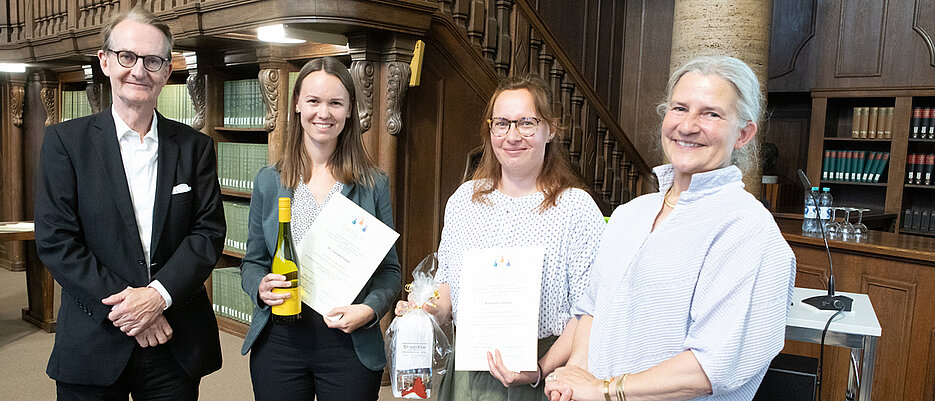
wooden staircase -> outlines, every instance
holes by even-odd
[[[656,189],[656,182],[650,168],[597,93],[556,39],[528,0],[439,0],[439,11],[432,22],[456,26],[471,49],[484,60],[491,71],[488,75],[498,79],[505,76],[529,73],[537,74],[551,84],[554,95],[554,109],[568,130],[563,140],[573,164],[589,186],[595,199],[608,216],[613,208],[643,193]]]

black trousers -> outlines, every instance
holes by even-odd
[[[259,401],[274,400],[311,400],[316,396],[318,401],[338,401],[351,400],[356,401],[377,400],[383,371],[371,371],[362,364],[357,356],[350,335],[326,326],[321,315],[303,304],[303,319],[291,326],[275,325],[269,322],[254,344],[250,354],[250,369],[255,399]]]
[[[138,346],[134,350],[126,367],[115,383],[109,386],[96,386],[56,382],[57,397],[58,401],[95,401],[128,400],[128,396],[132,394],[134,401],[153,400],[198,400],[200,378],[193,378],[187,375],[175,359],[167,345],[143,348]]]

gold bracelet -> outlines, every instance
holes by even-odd
[[[610,382],[612,378],[606,378],[604,379],[603,380],[603,391],[605,399],[605,401],[611,401],[609,390]]]
[[[625,390],[625,381],[629,374],[623,374],[617,383],[616,390],[618,401],[626,401]]]

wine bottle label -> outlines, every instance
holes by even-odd
[[[301,296],[298,288],[276,288],[271,292],[278,294],[288,293],[292,295],[288,298],[280,305],[272,306],[272,314],[282,316],[290,316],[298,314],[301,312]]]

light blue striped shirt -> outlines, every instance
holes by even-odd
[[[605,230],[594,264],[589,289],[576,308],[576,313],[594,315],[589,345],[588,366],[591,373],[600,378],[646,370],[686,350],[691,350],[711,382],[713,395],[701,399],[722,400],[750,400],[754,395],[772,359],[783,347],[785,322],[794,284],[795,257],[768,211],[751,195],[743,190],[742,173],[734,166],[693,175],[689,188],[681,193],[678,204],[652,232],[652,224],[662,206],[663,196],[672,184],[674,174],[670,164],[654,168],[659,181],[660,192],[641,196],[615,210]]]

